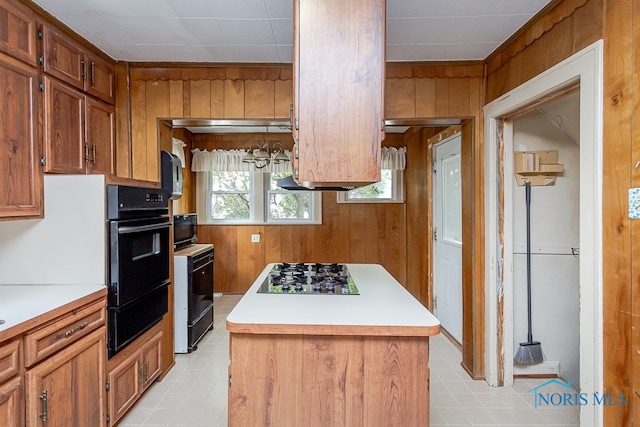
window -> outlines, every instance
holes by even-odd
[[[288,173],[268,173],[244,171],[211,171],[198,174],[198,188],[207,189],[203,192],[198,191],[198,204],[199,218],[206,217],[204,223],[249,224],[253,223],[258,224],[268,223],[279,224],[316,224],[321,223],[321,193],[308,191],[288,191],[277,187],[276,180],[290,174]]]
[[[379,182],[351,190],[347,192],[338,192],[338,203],[400,203],[404,202],[404,170],[398,170],[382,169],[381,174],[381,179]]]

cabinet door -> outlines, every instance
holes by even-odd
[[[99,98],[106,102],[113,104],[115,100],[115,66],[102,58],[87,52],[86,60],[87,68],[87,75],[85,87],[86,92]]]
[[[160,375],[161,371],[160,363],[161,359],[162,341],[162,332],[160,332],[152,338],[145,346],[142,351],[143,375],[144,387],[145,389],[150,386],[155,379]]]
[[[0,218],[7,217],[25,218],[43,216],[43,175],[39,160],[41,147],[38,141],[42,134],[38,126],[40,114],[37,105],[37,70],[0,52],[0,95],[3,100],[0,104],[0,168]]]
[[[93,173],[114,174],[114,168],[115,125],[115,110],[113,106],[86,96],[85,102],[86,112],[85,116],[86,134],[85,143],[88,144],[88,150],[89,154],[87,162],[87,171]]]
[[[117,422],[136,401],[139,397],[142,391],[143,383],[143,369],[142,367],[140,353],[136,352],[126,359],[108,374],[109,391],[108,394],[110,419],[112,423]]]
[[[83,48],[64,33],[48,25],[43,25],[44,52],[44,72],[61,80],[79,89],[84,90],[85,78],[85,54]]]
[[[22,425],[21,418],[21,405],[20,401],[21,377],[16,377],[0,387],[0,426],[7,427],[18,427]]]
[[[5,29],[0,31],[0,52],[4,52],[33,66],[37,66],[36,49],[36,26],[34,12],[17,1],[9,3],[7,0],[0,0],[0,28]]]
[[[106,426],[106,417],[104,399],[105,382],[106,350],[105,327],[101,327],[88,336],[64,349],[27,371],[25,375],[26,391],[26,426],[61,427]]]
[[[45,77],[45,108],[44,112],[46,157],[45,172],[66,173],[85,173],[85,160],[89,154],[89,147],[85,145],[83,128],[84,96],[78,91],[50,78]]]

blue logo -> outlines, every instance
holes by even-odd
[[[571,381],[564,382],[558,379],[552,379],[530,390],[529,393],[533,393],[534,397],[534,408],[543,407],[583,406],[591,405],[606,406],[623,406],[627,404],[626,393],[605,393],[595,392],[589,393],[576,391],[571,385]],[[550,392],[550,385],[556,384],[567,390],[557,391],[555,386]]]

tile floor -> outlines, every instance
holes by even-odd
[[[215,299],[215,309],[214,330],[206,335],[192,354],[177,354],[175,366],[161,382],[156,382],[121,421],[119,427],[157,426],[222,427],[227,426],[227,388],[228,334],[225,328],[225,318],[242,296],[236,295],[224,295]],[[431,426],[527,426],[536,425],[559,426],[579,426],[577,407],[556,407],[534,408],[531,390],[547,380],[537,379],[517,379],[513,387],[494,388],[489,386],[483,381],[472,381],[460,366],[460,351],[446,338],[442,334],[431,338],[430,358],[431,372]],[[559,387],[555,391],[562,392],[566,390]]]

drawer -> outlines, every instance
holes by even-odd
[[[0,384],[14,376],[20,372],[20,339],[15,339],[0,345]]]
[[[42,328],[24,335],[25,357],[25,364],[27,368],[85,336],[94,330],[104,325],[106,320],[106,305],[104,301],[94,304],[79,310],[75,310],[62,318]]]

